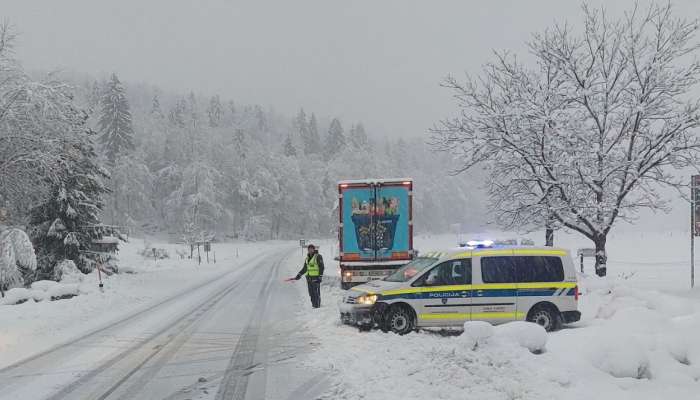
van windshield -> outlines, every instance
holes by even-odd
[[[434,264],[437,260],[437,258],[433,258],[421,257],[422,258],[417,258],[411,262],[403,266],[390,275],[385,278],[384,281],[395,282],[405,282],[409,280],[427,268]]]

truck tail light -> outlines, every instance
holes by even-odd
[[[580,292],[579,294],[579,289],[578,285],[574,287],[574,291],[575,301],[578,301],[579,299]]]

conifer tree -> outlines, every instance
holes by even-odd
[[[333,158],[333,156],[339,153],[346,146],[346,141],[340,121],[335,117],[331,122],[326,140],[324,151],[324,156],[327,160]]]
[[[287,137],[284,143],[284,155],[289,157],[296,156],[297,152],[293,144],[291,137],[291,135],[287,135]]]
[[[365,149],[368,145],[368,138],[362,123],[357,123],[359,124],[353,126],[350,131],[350,141],[353,146],[357,149]]]
[[[102,196],[109,192],[103,182],[109,177],[97,162],[97,157],[92,144],[92,133],[88,131],[81,137],[64,141],[60,150],[66,157],[65,170],[60,171],[59,179],[53,184],[49,195],[46,201],[32,209],[30,215],[30,236],[37,252],[38,273],[45,278],[53,276],[54,268],[62,261],[66,259],[73,261],[83,272],[93,271],[97,262],[104,262],[100,255],[90,252],[92,240],[101,238],[105,232],[100,223],[99,215],[103,207]]]
[[[134,149],[132,118],[126,97],[124,88],[115,73],[113,74],[107,84],[102,97],[102,112],[99,121],[99,128],[101,132],[100,141],[102,144],[104,152],[110,164],[114,165],[115,160],[121,155],[126,154]]]
[[[150,115],[157,119],[161,119],[164,117],[160,103],[158,92],[153,96],[151,109],[150,111]]]
[[[305,144],[304,150],[306,154],[317,154],[321,152],[321,141],[320,136],[318,130],[318,126],[316,118],[314,113],[312,113],[308,123],[308,142],[303,143]]]
[[[219,95],[216,95],[211,97],[209,105],[207,109],[207,113],[209,120],[209,127],[216,127],[220,126],[221,121],[223,117],[224,112]]]

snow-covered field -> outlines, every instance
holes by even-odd
[[[203,283],[214,279],[251,260],[260,254],[279,245],[279,242],[251,243],[230,243],[214,244],[211,249],[216,252],[217,264],[213,263],[213,252],[208,265],[203,253],[202,265],[198,265],[196,258],[190,259],[180,259],[176,251],[186,250],[183,246],[171,244],[157,244],[153,246],[167,249],[171,258],[156,261],[152,258],[145,258],[137,253],[146,245],[142,239],[132,239],[129,243],[123,244],[119,253],[120,267],[124,273],[107,277],[103,276],[104,288],[102,292],[98,289],[98,277],[96,273],[86,275],[78,285],[79,296],[64,300],[35,302],[31,300],[19,305],[0,305],[0,368],[66,341],[79,335],[99,328],[166,298],[186,291]]]
[[[320,342],[316,356],[311,358],[315,367],[330,369],[335,383],[326,398],[363,399],[400,399],[429,398],[452,399],[661,399],[700,399],[700,342],[697,338],[700,331],[700,290],[689,290],[688,241],[687,233],[660,233],[624,233],[610,238],[608,278],[603,279],[585,274],[580,277],[583,294],[579,302],[583,316],[581,321],[561,331],[549,334],[542,354],[534,354],[514,339],[507,326],[496,327],[492,337],[486,338],[475,347],[472,335],[448,335],[425,331],[401,337],[376,331],[365,333],[339,323],[336,303],[343,294],[334,283],[323,286],[324,307],[302,315],[307,330],[315,333]],[[415,246],[421,250],[450,247],[457,241],[454,235],[418,238]],[[562,235],[557,238],[559,245],[573,249],[591,246],[574,235]],[[593,273],[589,259],[585,272]],[[329,273],[337,273],[337,268],[329,268]]]

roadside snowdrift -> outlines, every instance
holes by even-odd
[[[303,302],[302,318],[307,328],[319,341],[314,366],[332,369],[335,383],[328,399],[409,399],[428,398],[451,399],[591,399],[697,399],[700,388],[700,290],[656,290],[649,284],[660,283],[659,287],[674,287],[673,282],[653,280],[660,272],[651,264],[646,264],[646,270],[636,265],[634,275],[612,264],[610,270],[617,275],[604,278],[580,276],[582,294],[579,304],[584,319],[558,332],[547,334],[538,327],[522,321],[495,327],[479,322],[466,323],[464,333],[445,334],[441,332],[425,331],[402,336],[374,331],[364,333],[339,323],[337,302],[343,295],[333,277],[326,278],[322,287],[323,307],[318,310],[308,309],[304,285],[299,285]],[[675,280],[680,274],[668,274]]]

